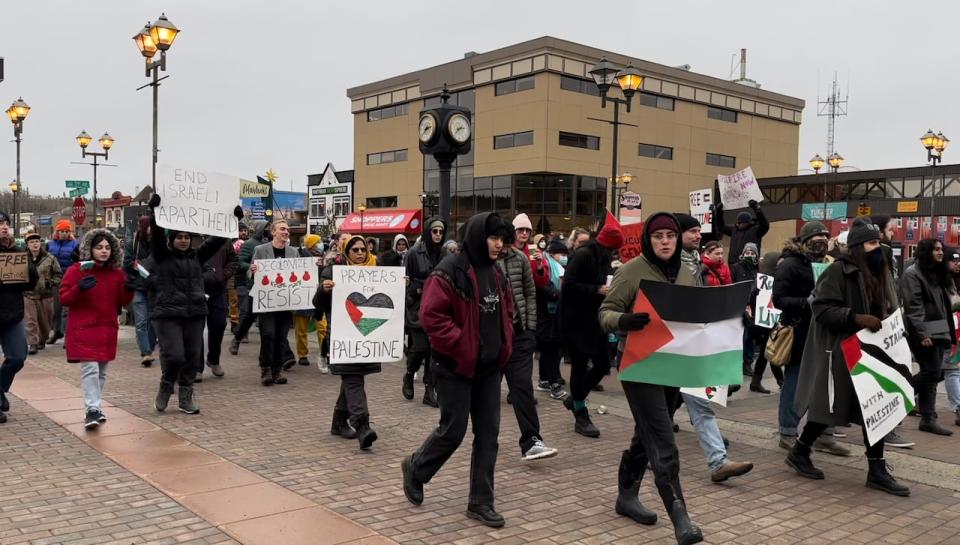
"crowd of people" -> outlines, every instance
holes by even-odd
[[[37,234],[26,235],[23,249],[12,240],[9,217],[0,212],[0,253],[28,252],[28,283],[0,283],[0,343],[4,358],[0,371],[0,423],[7,421],[9,387],[28,356],[63,339],[66,361],[79,364],[87,429],[105,422],[101,406],[109,362],[116,359],[120,310],[131,306],[141,364],[149,368],[158,357],[162,372],[153,407],[164,412],[176,391],[178,409],[187,415],[201,412],[193,387],[207,371],[217,378],[225,375],[220,349],[230,323],[229,353],[237,356],[255,321],[259,331],[260,384],[267,388],[288,383],[285,372],[295,365],[310,365],[310,332],[317,332],[319,371],[341,377],[330,432],[370,450],[377,439],[365,388],[367,376],[381,372],[381,364],[329,364],[334,267],[396,266],[405,268],[405,364],[398,395],[413,401],[421,375],[422,404],[439,409],[439,424],[416,450],[401,461],[403,492],[415,506],[425,502],[424,488],[461,444],[471,421],[473,435],[467,516],[496,528],[506,523],[495,509],[494,475],[499,446],[501,383],[505,380],[519,435],[518,453],[528,462],[558,455],[542,435],[535,391],[542,391],[570,411],[571,431],[593,440],[602,436],[588,409],[588,397],[621,362],[626,335],[643,335],[651,316],[633,310],[641,280],[707,288],[741,282],[756,284],[758,274],[773,276],[772,301],[794,334],[787,365],[768,363],[765,353],[771,330],[758,326],[753,315],[757,289],[743,305],[743,372],[753,393],[772,394],[761,382],[768,364],[779,386],[779,446],[789,451],[784,462],[804,478],[823,479],[825,473],[813,464],[812,451],[847,457],[851,452],[835,439],[863,420],[849,374],[838,343],[862,329],[878,331],[882,320],[901,308],[918,374],[905,365],[896,367],[916,389],[920,431],[946,436],[953,433],[937,419],[936,390],[942,379],[960,427],[960,371],[956,362],[957,333],[952,313],[960,311],[960,251],[933,239],[919,241],[914,260],[901,270],[892,251],[892,221],[882,216],[857,218],[843,235],[832,240],[824,224],[810,221],[778,251],[761,251],[770,224],[755,201],[728,226],[718,205],[709,235],[691,214],[659,212],[645,218],[640,255],[623,264],[618,258],[625,238],[620,223],[610,213],[591,231],[535,234],[530,218],[521,212],[509,221],[489,211],[470,218],[456,237],[442,218],[428,218],[418,239],[397,234],[388,250],[377,256],[377,240],[342,232],[329,240],[308,234],[299,249],[290,245],[290,229],[285,221],[241,223],[235,241],[160,228],[152,212],[161,202],[156,194],[125,249],[111,231],[95,228],[74,241],[70,222],[61,222],[45,246]],[[711,403],[673,387],[625,381],[621,383],[634,420],[635,431],[618,464],[616,512],[641,524],[656,524],[657,514],[640,503],[638,493],[648,467],[679,544],[700,542],[704,535],[689,517],[680,483],[674,413],[685,405],[714,483],[750,473],[753,463],[731,460]],[[311,310],[255,313],[250,291],[259,260],[296,257],[314,258],[320,283]],[[913,446],[894,431],[872,445],[863,431],[868,467],[866,485],[902,497],[911,491],[892,476],[884,459],[884,448]],[[569,382],[563,378],[562,362],[569,362]],[[287,337],[294,328],[294,348]]]

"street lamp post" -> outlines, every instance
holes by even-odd
[[[7,114],[14,126],[14,134],[16,146],[16,177],[14,181],[17,190],[13,189],[14,184],[11,184],[11,189],[14,193],[14,222],[13,233],[15,240],[18,236],[19,232],[19,213],[17,205],[17,195],[22,188],[21,183],[20,150],[23,122],[29,114],[31,108],[19,97],[6,111]]]
[[[364,231],[364,215],[366,208],[365,204],[361,204],[357,206],[357,209],[360,214],[361,224],[361,235]]]
[[[620,121],[620,106],[625,104],[628,114],[631,110],[632,98],[642,84],[643,78],[642,74],[631,65],[620,70],[604,58],[599,61],[589,72],[593,78],[599,90],[601,98],[601,107],[606,108],[607,102],[613,103],[613,121],[601,120],[613,125],[611,175],[612,185],[616,185],[617,174],[619,125],[632,125]],[[624,99],[608,96],[608,90],[615,84],[621,88]],[[615,202],[616,196],[616,188],[611,187],[611,206],[616,206],[619,210],[619,203]]]
[[[153,99],[152,122],[153,131],[152,152],[152,187],[156,192],[156,172],[158,149],[158,88],[161,81],[170,76],[159,77],[159,71],[166,71],[166,54],[180,31],[162,13],[159,19],[152,24],[148,22],[140,32],[135,35],[133,39],[141,53],[146,58],[145,71],[146,77],[152,77],[152,82],[137,88],[137,92],[147,87],[153,87]],[[159,50],[160,56],[159,60],[154,61],[153,58]]]
[[[93,166],[93,215],[92,213],[94,228],[99,227],[99,222],[97,214],[97,170],[98,166],[113,166],[111,165],[101,165],[97,162],[98,157],[103,157],[106,162],[108,159],[109,151],[112,147],[115,140],[106,132],[99,138],[98,142],[103,150],[102,152],[97,152],[87,151],[87,147],[92,142],[92,137],[84,130],[75,138],[81,149],[83,158],[89,156],[93,157],[93,163],[85,163]]]
[[[613,192],[614,206],[616,207],[615,212],[617,219],[620,219],[620,200],[622,197],[624,192],[629,188],[629,184],[633,181],[634,177],[631,173],[628,172],[617,176],[610,181],[613,186]],[[620,191],[622,188],[623,192]]]
[[[934,134],[930,129],[920,139],[923,146],[928,152],[927,159],[931,167],[931,179],[930,214],[931,234],[933,238],[936,238],[935,229],[935,199],[936,195],[935,170],[936,165],[942,161],[942,155],[949,143],[949,139],[940,132]]]
[[[810,159],[809,163],[815,173],[815,177],[819,178],[819,172],[823,167],[825,163],[824,159],[816,153],[815,156]],[[827,217],[827,187],[826,180],[823,181],[823,221],[826,221]]]
[[[827,163],[831,168],[832,172],[834,175],[834,182],[836,182],[835,177],[844,160],[842,156],[835,152],[827,156]],[[826,180],[825,182],[825,188],[826,186]]]

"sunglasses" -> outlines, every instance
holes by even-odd
[[[431,233],[434,234],[443,234],[443,229],[436,228],[438,229],[431,229]]]
[[[355,247],[350,249],[351,254],[352,253],[356,253],[358,254],[367,252],[367,249],[363,247]]]

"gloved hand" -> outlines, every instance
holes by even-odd
[[[623,331],[638,331],[644,329],[650,322],[650,318],[648,313],[640,312],[642,313],[626,313],[621,316],[618,321],[618,328]]]
[[[151,196],[151,197],[147,205],[151,208],[155,208],[159,206],[161,201],[159,194],[155,193]]]
[[[243,210],[241,206],[237,205],[234,209],[234,215],[238,220],[242,220],[244,216]]]
[[[78,283],[79,290],[86,291],[91,289],[97,285],[97,279],[91,275],[87,275],[82,278]]]
[[[721,213],[724,209],[724,205],[720,202],[713,204],[710,205],[710,209],[715,212],[717,213]]]
[[[864,314],[856,314],[854,317],[854,323],[860,328],[870,330],[872,333],[880,330],[882,325],[881,320],[872,315]]]
[[[750,208],[755,210],[759,208],[759,203],[755,200],[752,199],[748,201],[748,205]]]

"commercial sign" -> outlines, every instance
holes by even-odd
[[[858,206],[857,211],[857,215],[860,216],[867,216],[872,214],[872,208],[869,206],[862,204]]]
[[[631,191],[626,191],[619,196],[620,219],[621,225],[626,225],[638,223],[642,221],[642,200],[640,195]]]
[[[40,216],[38,219],[38,225],[45,226],[53,225],[52,224],[52,216]]]
[[[352,213],[342,222],[341,229],[346,232],[353,233],[369,233],[384,234],[413,233],[421,231],[422,211],[410,209],[382,209],[378,210],[368,210],[364,213]]]
[[[258,182],[240,179],[240,197],[255,197],[264,198],[269,196],[270,190],[270,185],[258,183]]]
[[[825,207],[823,203],[806,203],[802,205],[801,219],[805,221],[821,221],[838,219],[846,217],[847,207],[847,202],[828,202]]]
[[[918,212],[919,205],[918,201],[899,201],[897,204],[897,213],[914,213]]]

